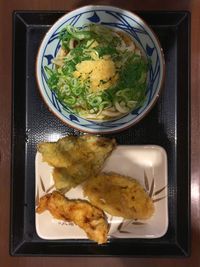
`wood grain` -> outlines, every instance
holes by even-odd
[[[200,267],[200,169],[200,140],[199,136],[200,130],[200,93],[199,95],[200,74],[200,1],[196,0],[190,1],[183,0],[177,1],[172,0],[164,1],[155,0],[133,1],[126,1],[120,0],[114,1],[70,1],[62,0],[58,1],[52,0],[34,0],[30,1],[24,0],[1,0],[0,3],[0,95],[0,214],[1,218],[0,223],[0,235],[1,239],[0,246],[0,262],[2,267],[31,267],[36,266],[41,267],[46,266],[50,267],[57,266],[61,267],[70,264],[70,267],[81,266],[113,266],[117,267],[128,266],[135,266],[140,267],[145,266],[152,267],[163,266],[163,267],[171,265],[184,267],[188,266],[193,267]],[[68,10],[90,3],[108,4],[120,6],[127,9],[142,10],[187,10],[191,12],[192,16],[191,39],[191,204],[192,226],[192,252],[191,257],[184,259],[149,259],[117,258],[91,258],[87,257],[81,258],[50,258],[46,257],[42,258],[38,257],[13,257],[9,256],[9,220],[10,179],[11,134],[11,114],[12,66],[12,14],[13,10]]]

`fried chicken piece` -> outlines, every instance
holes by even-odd
[[[114,139],[110,139],[96,136],[88,135],[78,137],[72,136],[68,136],[58,140],[59,141],[50,143],[51,142],[40,143],[37,148],[41,154],[42,152],[43,160],[55,168],[53,172],[53,176],[56,188],[59,190],[63,189],[66,191],[73,187],[74,187],[90,177],[91,175],[96,174],[100,171],[106,159],[111,153],[115,147],[116,143]]]
[[[154,209],[153,201],[152,200],[140,184],[134,179],[130,177],[124,176],[114,173],[102,173],[97,176],[92,177],[84,183],[84,193],[89,199],[92,204],[112,215],[117,216],[123,217],[127,219],[148,219],[153,215]]]
[[[85,231],[89,239],[93,240],[100,244],[106,243],[107,239],[108,229],[108,224],[106,220],[105,215],[102,210],[95,207],[87,201],[83,200],[69,200],[63,195],[57,191],[46,195],[40,198],[39,204],[35,212],[41,213],[47,210],[57,219],[67,221],[71,221],[73,222]]]

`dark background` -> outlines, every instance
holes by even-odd
[[[29,2],[24,0],[12,1],[7,1],[1,0],[0,5],[0,78],[0,175],[0,213],[1,217],[0,224],[0,235],[1,239],[0,246],[1,267],[20,266],[68,266],[66,265],[75,266],[136,266],[167,266],[172,263],[175,266],[200,266],[200,258],[199,254],[200,242],[200,223],[199,181],[200,165],[199,118],[200,110],[199,106],[200,102],[198,87],[200,80],[199,76],[200,70],[200,39],[199,34],[200,16],[200,3],[198,0],[194,1],[173,1],[169,0],[164,3],[160,1],[126,1],[96,1],[91,3],[110,4],[133,10],[186,10],[191,11],[192,17],[191,48],[191,138],[191,193],[192,215],[192,250],[191,257],[186,259],[135,259],[131,258],[127,259],[123,258],[91,258],[87,257],[81,258],[49,258],[13,257],[9,256],[9,239],[10,217],[10,173],[11,151],[11,102],[12,74],[12,14],[13,10],[69,10],[86,4],[90,4],[92,1],[33,1]]]

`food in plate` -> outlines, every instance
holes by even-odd
[[[75,187],[84,181],[88,176],[87,169],[84,169],[84,175],[80,174],[79,176],[78,173],[80,171],[75,169],[75,174],[73,175],[69,175],[69,170],[66,168],[54,168],[52,174],[54,182],[56,189],[61,191],[64,193]]]
[[[62,191],[63,193],[68,191],[70,189],[77,186],[78,184],[82,182],[82,176],[74,177],[69,175],[68,172],[67,168],[54,168],[52,174],[54,182],[55,188],[58,190]]]
[[[146,99],[147,81],[147,76],[149,64],[140,49],[129,35],[98,24],[89,24],[79,28],[70,25],[66,26],[60,33],[59,37],[61,42],[61,47],[52,62],[54,67],[50,68],[46,65],[47,82],[49,87],[55,94],[59,101],[67,110],[84,118],[94,120],[108,120],[120,117],[141,106]]]
[[[90,135],[83,135],[78,137],[76,136],[67,136],[58,140],[57,142],[45,142],[38,144],[37,149],[42,154],[43,160],[53,167],[55,167],[53,171],[53,176],[55,184],[56,189],[60,190],[67,191],[71,188],[76,186],[82,182],[87,179],[92,175],[97,174],[101,169],[105,161],[110,154],[116,146],[116,143],[114,139],[106,138]]]
[[[88,201],[82,200],[70,200],[60,193],[56,191],[52,192],[40,198],[39,204],[36,210],[37,213],[41,213],[47,210],[51,213],[53,217],[60,220],[69,221],[73,222],[85,231],[89,239],[93,240],[100,244],[106,243],[107,239],[108,229],[108,224],[105,217],[103,211],[89,203]]]
[[[97,207],[114,216],[118,216],[123,217],[127,219],[148,219],[153,215],[154,209],[153,201],[145,191],[138,181],[130,177],[125,176],[115,173],[111,172],[109,173],[102,173],[87,180],[84,185],[84,194],[88,197],[90,202]]]

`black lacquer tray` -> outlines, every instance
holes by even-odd
[[[38,142],[46,140],[50,135],[55,134],[63,135],[70,134],[78,135],[79,131],[69,128],[58,120],[47,108],[41,98],[37,89],[35,74],[35,63],[38,47],[44,35],[48,29],[64,12],[22,12],[16,11],[13,15],[13,94],[12,127],[12,171],[10,248],[11,255],[32,255],[46,256],[61,255],[65,256],[74,255],[105,256],[154,257],[165,257],[188,256],[190,252],[190,14],[184,11],[172,12],[137,12],[154,30],[158,36],[164,51],[166,62],[166,77],[164,87],[160,98],[147,117],[136,125],[120,133],[109,135],[110,137],[114,136],[119,144],[153,144],[162,146],[166,150],[168,158],[168,187],[169,221],[168,231],[163,237],[155,239],[111,239],[110,243],[99,246],[91,241],[75,240],[56,240],[50,241],[41,239],[37,236],[35,228],[35,162],[36,146]]]

